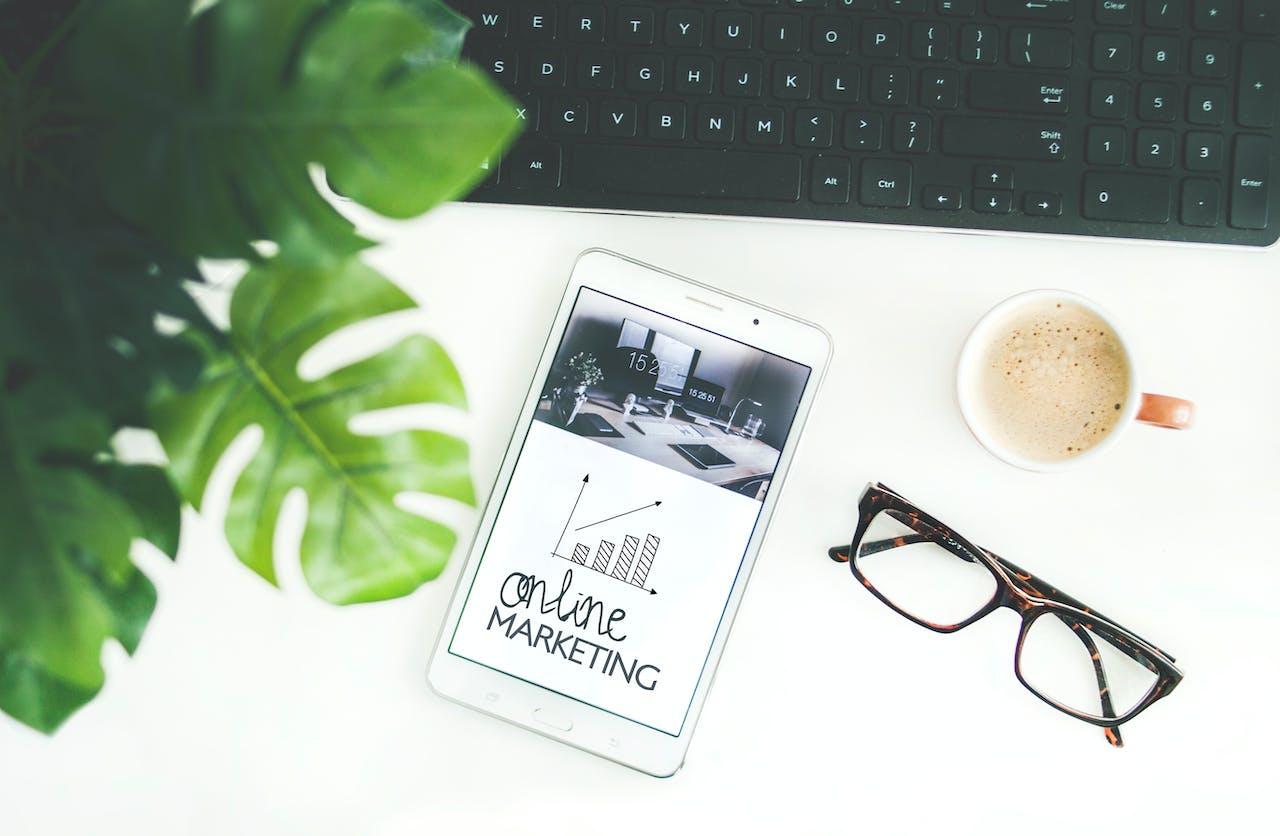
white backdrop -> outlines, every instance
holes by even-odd
[[[346,610],[321,604],[302,585],[294,556],[282,560],[283,591],[270,588],[234,561],[216,523],[228,489],[223,468],[205,522],[190,516],[177,564],[138,554],[159,589],[161,603],[135,659],[108,648],[109,681],[102,695],[49,740],[0,716],[0,830],[7,834],[328,834],[694,832],[1022,833],[1256,831],[1271,822],[1277,744],[1277,524],[1280,520],[1279,249],[1264,253],[1063,240],[1052,241],[720,221],[665,220],[451,206],[408,225],[375,224],[389,241],[370,257],[424,303],[421,321],[453,351],[470,389],[470,416],[431,416],[473,440],[476,483],[487,492],[572,260],[586,247],[608,247],[821,322],[837,336],[836,354],[683,772],[667,781],[648,778],[444,702],[427,691],[422,672],[460,564],[408,599]],[[1178,657],[1187,677],[1178,691],[1125,729],[1127,748],[1112,751],[1099,731],[1052,711],[1020,688],[1011,669],[1017,618],[1004,610],[954,636],[935,635],[888,611],[825,557],[825,546],[848,537],[854,499],[867,480],[881,479],[964,532],[1134,629]],[[1201,424],[1185,434],[1138,427],[1107,457],[1078,472],[1048,477],[1015,471],[987,454],[966,435],[951,391],[954,359],[968,327],[991,305],[1013,292],[1048,285],[1093,296],[1131,328],[1148,389],[1197,400]],[[383,327],[353,337],[367,351],[387,338]],[[475,512],[444,508],[468,537]],[[297,542],[296,520],[279,542]]]

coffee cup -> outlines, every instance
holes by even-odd
[[[960,353],[957,371],[957,393],[961,413],[972,434],[988,451],[1009,464],[1032,471],[1053,472],[1071,468],[1096,458],[1115,444],[1128,427],[1137,422],[1173,429],[1189,429],[1194,419],[1194,405],[1186,399],[1143,393],[1131,343],[1113,317],[1091,300],[1069,291],[1046,289],[1020,293],[996,305],[973,327]]]

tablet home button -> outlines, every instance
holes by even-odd
[[[560,715],[546,709],[540,708],[534,710],[533,715],[534,720],[541,724],[548,726],[557,730],[566,732],[572,730],[573,726],[572,720],[567,717]]]

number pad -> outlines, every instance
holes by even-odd
[[[1192,132],[1187,135],[1184,163],[1187,169],[1193,171],[1211,172],[1221,170],[1223,165],[1224,144],[1222,134],[1199,132]]]
[[[1142,129],[1137,132],[1136,162],[1138,166],[1148,168],[1171,168],[1173,164],[1175,138],[1172,131],[1160,129]]]
[[[1145,121],[1151,121],[1170,122],[1175,120],[1177,116],[1178,89],[1176,85],[1164,83],[1149,82],[1140,85],[1138,111],[1139,118]]]
[[[1176,38],[1164,36],[1150,36],[1143,39],[1141,67],[1143,72],[1151,74],[1160,74],[1167,75],[1176,74],[1179,70],[1180,41]]]
[[[1086,146],[1086,158],[1089,163],[1095,165],[1122,165],[1125,161],[1125,147],[1127,139],[1125,129],[1120,126],[1093,126],[1089,128]]]
[[[1229,45],[1224,41],[1213,39],[1200,38],[1194,40],[1191,47],[1190,70],[1192,75],[1203,78],[1226,78],[1229,73]]]
[[[1187,119],[1191,123],[1201,125],[1222,125],[1227,105],[1227,90],[1221,87],[1192,86],[1189,91]]]
[[[1090,89],[1090,114],[1096,118],[1115,119],[1124,119],[1128,115],[1132,90],[1127,82],[1115,80],[1099,80],[1093,82]]]

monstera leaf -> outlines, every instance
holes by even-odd
[[[314,268],[273,263],[250,270],[234,291],[227,343],[211,353],[202,377],[192,391],[160,397],[152,412],[153,424],[171,460],[170,471],[188,501],[198,508],[212,471],[230,442],[251,425],[262,427],[262,443],[234,485],[226,523],[227,539],[240,560],[268,581],[275,582],[273,538],[284,498],[297,487],[308,495],[308,515],[301,546],[302,571],[311,587],[323,598],[336,603],[371,601],[405,594],[441,572],[456,539],[450,528],[396,507],[394,500],[400,492],[421,492],[473,503],[467,447],[461,439],[439,432],[411,430],[376,436],[354,434],[347,425],[359,413],[418,403],[466,406],[459,374],[442,348],[427,336],[411,335],[383,352],[315,380],[304,380],[298,373],[298,359],[321,339],[362,319],[414,307],[411,299],[393,284],[356,260],[339,266]]]
[[[518,129],[512,105],[477,69],[454,63],[467,23],[436,0],[219,0],[190,18],[190,1],[99,0],[87,14],[72,45],[72,63],[83,100],[100,116],[101,148],[94,165],[108,200],[116,210],[179,250],[208,256],[253,257],[252,241],[271,240],[280,245],[280,257],[313,264],[352,253],[367,244],[313,187],[310,165],[319,164],[346,196],[384,215],[405,219],[464,192],[482,176],[481,163],[498,152]]]
[[[179,523],[179,500],[160,469],[138,465],[127,466],[94,457],[109,444],[108,424],[59,385],[57,379],[9,361],[0,365],[0,531],[5,534],[0,550],[0,709],[38,730],[51,731],[98,692],[105,678],[99,659],[103,641],[114,637],[132,654],[155,605],[155,589],[129,559],[133,539],[145,537],[171,556],[176,552]]]

